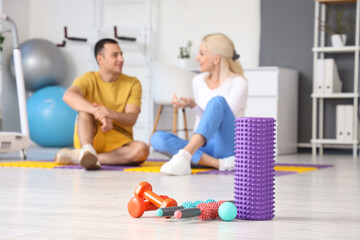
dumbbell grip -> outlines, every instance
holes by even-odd
[[[144,193],[145,200],[146,199],[150,202],[157,206],[157,207],[161,207],[161,206],[164,201],[164,199],[153,192],[149,191],[147,191],[145,192]]]
[[[147,200],[145,200],[144,203],[145,211],[151,211],[156,210],[159,208]]]
[[[148,200],[144,200],[145,211],[151,211],[156,210],[159,208],[153,204],[149,201]],[[170,198],[166,195],[160,195],[161,198],[165,199]]]

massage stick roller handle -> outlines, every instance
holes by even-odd
[[[182,206],[172,206],[174,207],[170,207],[160,208],[155,211],[157,212],[155,212],[158,217],[167,217],[174,216],[175,211],[180,210],[185,208]]]
[[[180,219],[185,218],[196,217],[201,215],[201,210],[198,208],[190,208],[186,209],[176,210],[174,214],[175,218]]]

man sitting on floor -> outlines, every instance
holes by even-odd
[[[120,46],[114,39],[102,39],[95,44],[95,55],[99,68],[99,72],[88,72],[76,79],[64,94],[63,99],[69,106],[78,112],[77,120],[75,124],[74,143],[75,150],[63,149],[56,154],[55,162],[66,164],[80,164],[84,169],[89,170],[99,169],[102,164],[122,165],[129,164],[139,164],[145,161],[149,154],[149,148],[145,143],[133,140],[133,132],[132,128],[136,122],[140,112],[142,88],[138,78],[128,76],[122,73],[122,69],[124,60]]]

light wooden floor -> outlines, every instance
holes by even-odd
[[[126,206],[137,184],[144,180],[151,183],[155,193],[165,194],[176,199],[180,203],[190,200],[204,200],[210,198],[221,200],[233,199],[233,177],[222,175],[197,175],[177,177],[167,176],[154,173],[131,173],[116,171],[100,171],[88,172],[80,170],[58,170],[15,168],[0,168],[0,239],[202,239],[282,239],[286,240],[303,239],[325,240],[334,239],[360,239],[360,158],[354,160],[351,155],[327,155],[314,161],[308,153],[278,157],[277,161],[283,163],[305,163],[334,164],[334,167],[298,174],[276,177],[275,183],[276,217],[270,221],[253,221],[235,220],[231,222],[215,221],[202,221],[196,218],[186,220],[164,219],[155,217],[153,212],[147,212],[142,218],[134,219],[128,215]],[[29,160],[49,159],[54,156],[55,149],[36,149],[29,151]],[[1,154],[0,162],[17,158],[17,155]]]

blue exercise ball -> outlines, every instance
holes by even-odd
[[[64,93],[67,90],[63,87],[57,86],[49,86],[41,89],[33,93],[33,94],[27,101],[28,117],[30,134],[30,138],[36,143],[44,147],[64,147],[73,145],[74,126],[77,112],[71,108],[62,100]]]
[[[47,40],[43,39],[31,39],[22,43],[20,46],[24,76],[25,86],[26,90],[33,92],[39,89],[47,86],[58,85],[66,78],[67,70],[67,65],[65,57],[63,53],[59,50],[55,44]],[[9,68],[10,74],[15,81],[15,75],[14,68],[13,57],[11,57],[9,63]]]

